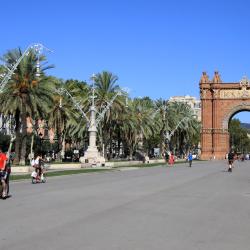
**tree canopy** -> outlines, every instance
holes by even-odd
[[[151,154],[153,148],[160,148],[161,153],[171,150],[180,155],[185,153],[190,149],[197,147],[199,140],[200,123],[194,118],[191,107],[183,103],[171,103],[164,99],[153,100],[149,97],[137,98],[132,98],[125,91],[121,90],[118,76],[108,71],[98,73],[92,77],[93,83],[89,84],[83,81],[71,79],[63,80],[48,74],[48,70],[54,66],[47,64],[45,56],[36,54],[32,50],[20,63],[0,96],[0,112],[2,116],[11,120],[12,129],[16,135],[15,149],[16,155],[16,163],[23,163],[28,159],[30,142],[32,150],[34,137],[36,142],[44,140],[48,140],[52,132],[55,140],[44,144],[45,152],[52,149],[60,154],[66,150],[79,149],[86,150],[88,139],[88,121],[79,110],[79,107],[88,117],[91,104],[92,87],[95,87],[95,104],[99,116],[103,113],[98,126],[98,147],[100,151],[104,149],[105,158],[125,157],[132,159],[136,152]],[[7,52],[2,58],[7,66],[11,67],[23,53],[19,48]],[[61,88],[66,89],[71,96],[55,91]],[[36,76],[38,59],[41,64],[39,77]],[[32,122],[32,131],[28,130],[27,118]],[[0,65],[0,75],[6,73],[6,68]],[[166,135],[172,133],[170,141],[166,140]],[[34,149],[38,151],[37,143],[34,143]],[[48,133],[37,133],[42,129]],[[124,94],[117,96],[117,90]],[[57,144],[54,148],[53,143]]]

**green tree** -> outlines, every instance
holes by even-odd
[[[65,141],[67,140],[73,142],[83,139],[83,133],[86,129],[86,125],[87,123],[82,116],[81,112],[76,108],[73,101],[69,96],[64,93],[61,94],[55,93],[53,97],[53,105],[49,111],[48,119],[49,127],[53,129],[55,133],[58,140],[58,147],[57,152],[61,151],[62,156],[64,156],[65,150]],[[82,108],[84,109],[84,105],[86,105],[86,98],[88,90],[88,87],[86,83],[75,80],[66,80],[68,81],[57,80],[56,89],[64,88],[69,92],[76,102],[80,103],[80,106],[83,102]],[[85,110],[86,113],[87,106]]]
[[[229,123],[230,143],[230,147],[234,149],[237,152],[245,153],[250,151],[250,138],[248,137],[248,133],[249,133],[247,129],[241,127],[241,125],[240,120],[236,119],[231,119],[231,120]]]
[[[52,103],[53,83],[53,79],[45,75],[45,71],[53,67],[52,65],[47,65],[45,56],[41,55],[37,55],[34,51],[30,51],[30,53],[23,58],[6,86],[0,96],[0,110],[2,114],[7,115],[11,114],[15,116],[15,128],[16,138],[15,149],[16,155],[15,162],[24,165],[25,163],[27,132],[27,122],[26,118],[29,116],[34,119],[39,118],[44,118]],[[14,63],[21,57],[23,52],[19,49],[15,49],[7,52],[2,58],[9,69]],[[40,69],[40,77],[36,77],[37,69],[36,64],[38,60],[43,63]]]
[[[99,148],[101,149],[104,144],[104,155],[107,159],[107,151],[109,148],[110,155],[112,158],[112,144],[115,133],[116,122],[115,121],[119,113],[123,110],[125,105],[124,98],[118,95],[113,102],[112,106],[107,110],[104,116],[100,122],[98,129],[99,139]],[[122,91],[117,83],[118,77],[112,73],[107,71],[102,71],[104,72],[99,73],[93,77],[94,84],[96,92],[96,98],[95,102],[99,113],[100,114],[105,110],[107,106],[115,95],[116,95],[117,91]]]
[[[129,100],[128,105],[126,111],[120,115],[121,123],[122,125],[120,126],[122,138],[123,138],[124,146],[128,148],[129,158],[132,159],[133,154],[138,148],[139,143],[150,138],[154,134],[154,130],[156,126],[153,119],[153,113],[154,111],[152,107],[152,103],[147,99],[139,99]]]
[[[170,133],[174,133],[171,139],[171,148],[176,151],[176,153],[180,154],[184,154],[189,150],[198,144],[200,129],[200,125],[198,121],[197,122],[197,117],[195,117],[193,111],[189,105],[185,103],[177,102],[172,102],[174,103],[169,103],[169,111],[171,111],[169,117],[169,122],[171,122],[170,129]]]

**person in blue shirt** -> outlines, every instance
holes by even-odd
[[[189,163],[189,167],[193,166],[192,165],[192,163],[193,157],[191,152],[190,151],[187,157],[187,159]]]

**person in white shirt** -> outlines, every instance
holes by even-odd
[[[35,168],[36,173],[40,176],[41,176],[42,171],[41,166],[40,159],[41,161],[41,157],[39,154],[35,156],[35,157],[31,162],[31,166]]]

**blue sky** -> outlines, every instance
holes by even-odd
[[[90,75],[105,70],[111,71],[119,77],[119,86],[129,87],[131,96],[149,96],[154,99],[187,94],[199,97],[199,81],[202,71],[207,71],[212,78],[214,70],[218,70],[224,82],[238,81],[245,75],[250,76],[250,60],[249,56],[250,46],[250,23],[249,12],[250,2],[246,0],[229,1],[223,0],[191,0],[187,1],[149,0],[128,0],[124,1],[112,0],[95,0],[47,1],[14,0],[1,2],[1,17],[0,55],[4,54],[8,50],[19,46],[24,49],[32,42],[41,42],[55,52],[48,55],[49,62],[57,67],[50,72],[55,76],[66,79],[70,78],[89,81]],[[250,115],[247,119],[250,123]]]

